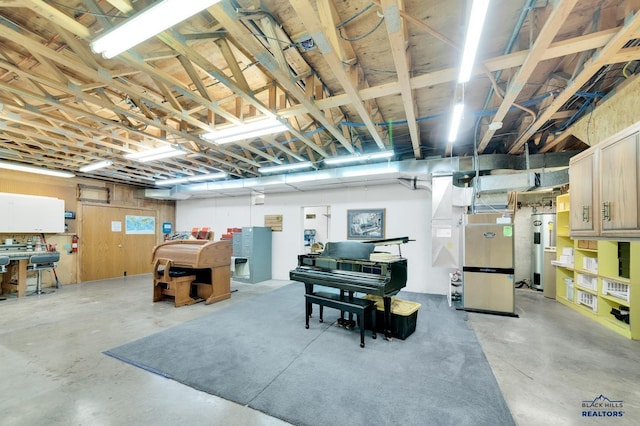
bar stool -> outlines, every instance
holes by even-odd
[[[56,266],[56,262],[58,262],[60,258],[60,252],[50,252],[48,253],[30,255],[29,262],[27,266],[27,270],[32,270],[37,272],[37,281],[36,290],[31,294],[43,294],[42,288],[41,275],[43,270],[50,269],[54,269]]]

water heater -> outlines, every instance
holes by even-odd
[[[532,271],[531,287],[540,290],[544,290],[544,283],[545,269],[549,268],[553,268],[553,266],[544,262],[544,252],[546,247],[555,247],[556,242],[555,225],[556,216],[555,213],[532,214],[533,236]]]

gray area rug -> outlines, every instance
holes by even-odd
[[[295,283],[230,306],[222,310],[110,350],[106,354],[200,390],[250,407],[297,425],[320,425],[339,424],[364,425],[514,425],[512,417],[474,333],[466,324],[466,314],[448,307],[445,297],[405,292],[401,292],[397,297],[418,302],[423,305],[418,312],[416,331],[405,340],[386,341],[380,334],[375,341],[367,331],[365,349],[359,347],[359,331],[342,329],[335,324],[339,311],[325,309],[325,323],[319,323],[315,314],[307,331],[304,326],[304,285]]]

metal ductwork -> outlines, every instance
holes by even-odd
[[[327,169],[319,169],[315,171],[242,179],[181,185],[168,189],[149,189],[141,190],[139,195],[143,197],[164,200],[183,200],[191,198],[203,198],[247,196],[255,192],[268,193],[300,192],[322,190],[352,186],[368,186],[398,183],[411,190],[430,189],[431,175],[447,173],[454,175],[454,183],[466,181],[458,186],[474,185],[475,166],[473,157],[461,157],[443,158],[439,157],[419,160],[390,161],[356,166]],[[478,168],[480,175],[477,181],[477,192],[493,192],[526,191],[537,187],[561,185],[568,182],[568,173],[557,175],[545,172],[544,168],[567,167],[571,156],[578,152],[569,153],[552,153],[531,155],[527,165],[523,157],[504,154],[482,155],[478,157]],[[532,170],[514,174],[513,170],[524,170],[528,165]],[[532,171],[539,168],[543,170],[537,173]],[[497,174],[508,170],[509,174]]]
[[[549,171],[512,173],[494,174],[480,176],[474,180],[474,185],[477,193],[516,192],[522,192],[565,185],[569,183],[568,167],[559,170]]]

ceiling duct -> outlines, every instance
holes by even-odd
[[[476,188],[476,193],[518,192],[525,192],[535,188],[535,173],[511,173],[509,174],[487,175],[479,177],[473,180],[473,183]]]
[[[462,157],[444,158],[438,157],[418,160],[389,161],[355,166],[320,169],[312,171],[251,178],[189,184],[176,186],[170,189],[151,189],[143,191],[146,197],[155,199],[172,200],[183,200],[191,198],[205,198],[250,196],[254,190],[264,193],[304,192],[348,187],[399,184],[411,190],[425,189],[431,190],[431,174],[467,174],[471,178],[473,169],[473,157]],[[531,170],[522,173],[494,174],[479,176],[478,187],[482,192],[525,191],[547,184],[553,176],[554,181],[568,180],[568,174],[555,176],[542,172],[536,181],[536,173]],[[519,156],[499,154],[479,156],[479,171],[487,174],[496,169],[517,170],[525,165]],[[575,152],[570,155],[566,153],[530,155],[530,164],[545,167],[568,166],[569,159]]]
[[[514,173],[494,174],[481,176],[473,180],[476,187],[476,193],[520,192],[525,192],[545,188],[551,188],[564,185],[569,183],[568,167],[562,169],[549,172],[543,170],[539,172],[528,172]]]
[[[400,176],[402,177],[397,178],[397,182],[401,185],[411,190],[430,190],[431,188],[430,183],[428,179],[422,179],[418,176],[406,177]]]

